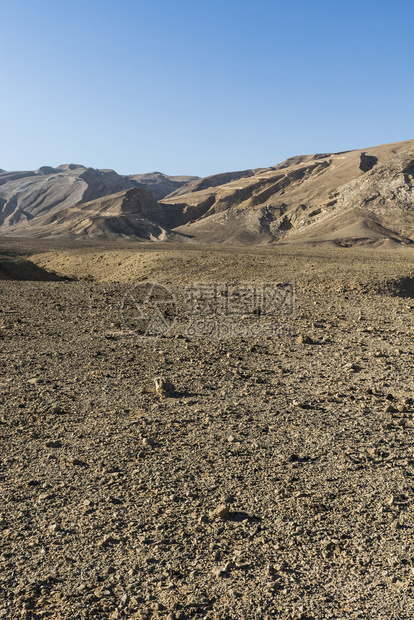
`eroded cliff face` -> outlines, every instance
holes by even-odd
[[[412,189],[413,179],[414,142],[410,141],[358,151],[293,158],[273,168],[258,170],[252,175],[207,190],[167,197],[162,203],[166,209],[161,215],[166,219],[168,213],[174,213],[175,219],[182,222],[178,230],[202,241],[229,242],[293,242],[337,239],[341,243],[370,242],[386,236],[398,242],[409,243],[414,239],[414,198]],[[365,170],[361,170],[361,161]]]
[[[134,183],[110,170],[97,170],[73,164],[54,168],[44,167],[35,172],[23,173],[0,173],[0,229],[2,233],[8,227],[16,227],[16,234],[18,231],[17,225],[21,222],[28,222],[40,215],[51,213],[94,199],[134,187]]]
[[[71,236],[81,235],[142,238],[148,240],[189,240],[207,243],[275,243],[334,241],[341,244],[370,243],[383,239],[409,244],[414,241],[414,140],[360,150],[293,157],[269,168],[218,174],[202,179],[190,177],[169,177],[158,172],[141,175],[122,176],[111,170],[97,170],[73,164],[64,165],[57,168],[43,167],[33,172],[0,172],[0,235]]]

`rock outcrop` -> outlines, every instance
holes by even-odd
[[[360,158],[360,168],[363,172],[367,172],[373,168],[376,164],[378,160],[377,156],[372,155],[368,155],[367,156],[365,152],[362,152]]]

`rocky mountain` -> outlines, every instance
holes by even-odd
[[[85,202],[134,187],[134,183],[111,170],[97,170],[73,164],[59,166],[58,168],[44,167],[32,172],[6,172],[0,174],[0,229],[3,234],[10,227],[16,234],[30,222],[36,226],[36,218],[45,214],[50,214],[73,206],[79,203]]]
[[[413,181],[414,140],[357,151],[295,157],[270,168],[257,170],[248,175],[217,186],[193,191],[193,185],[185,186],[177,193],[162,200],[161,221],[198,241],[237,243],[300,242],[329,240],[344,244],[360,242],[370,243],[386,238],[401,243],[411,243],[414,239],[414,204]]]
[[[0,172],[0,235],[32,236],[83,236],[109,238],[126,237],[145,240],[174,240],[210,243],[316,243],[327,241],[342,245],[352,245],[356,243],[377,244],[387,241],[402,244],[414,244],[414,140],[359,150],[292,157],[272,167],[219,174],[201,179],[190,177],[170,177],[158,172],[141,175],[122,176],[111,170],[97,170],[73,164],[53,168],[43,167],[33,172]]]
[[[68,236],[87,235],[93,237],[116,237],[131,236],[147,240],[174,238],[182,238],[182,234],[169,232],[165,228],[146,219],[149,214],[160,209],[152,193],[145,186],[152,187],[156,196],[163,196],[171,190],[174,190],[195,177],[168,177],[159,173],[155,173],[133,177],[118,175],[114,170],[99,170],[75,164],[65,164],[56,168],[44,166],[35,171],[0,172],[0,234],[19,236]],[[108,196],[112,197],[108,200],[101,200]]]
[[[42,215],[36,218],[35,229],[29,224],[19,229],[21,235],[30,234],[40,236],[82,236],[92,238],[102,238],[111,239],[132,237],[148,241],[163,240],[170,240],[179,241],[186,238],[181,234],[171,231],[153,222],[161,208],[155,200],[149,190],[138,188],[132,188],[117,193],[90,201]]]
[[[160,200],[170,194],[172,194],[177,191],[183,186],[188,184],[191,182],[196,182],[200,177],[188,176],[169,176],[159,172],[153,172],[151,173],[131,175],[126,177],[133,181],[137,187],[139,187],[150,190],[156,200]]]
[[[254,170],[245,170],[243,171],[222,173],[210,176],[200,179],[195,178],[169,194],[169,198],[177,196],[184,195],[189,193],[196,192],[220,186],[241,178],[246,177],[246,178],[254,175]]]

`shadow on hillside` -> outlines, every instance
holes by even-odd
[[[397,297],[408,298],[414,298],[414,277],[410,276],[403,276],[405,277],[398,278],[388,282],[387,284],[388,292],[391,296]]]
[[[63,281],[68,279],[60,276],[52,272],[49,272],[36,265],[29,260],[12,252],[0,252],[0,280],[39,281]]]

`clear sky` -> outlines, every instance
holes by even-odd
[[[11,170],[35,169],[41,166],[77,163],[99,168],[112,168],[121,174],[140,173],[157,170],[170,174],[206,175],[233,170],[271,166],[292,155],[345,150],[414,138],[414,4],[412,0],[324,0],[259,0],[255,3],[242,0],[146,0],[67,0],[0,0],[0,168]]]

